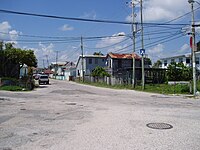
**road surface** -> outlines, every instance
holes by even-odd
[[[73,82],[51,80],[51,85],[43,85],[31,92],[12,92],[0,91],[0,150],[200,150],[200,100],[179,96],[173,96],[139,92],[128,90],[118,90],[81,85]]]

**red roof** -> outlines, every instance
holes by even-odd
[[[110,58],[123,59],[132,59],[133,57],[134,56],[136,60],[137,59],[140,59],[140,56],[134,53],[134,55],[133,54],[121,54],[113,53],[109,53],[108,56],[112,57]]]
[[[44,73],[47,74],[53,74],[54,72],[50,70],[44,70]]]

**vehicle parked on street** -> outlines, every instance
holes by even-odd
[[[49,84],[49,79],[48,75],[39,75],[38,78],[39,76],[38,80],[39,84]]]

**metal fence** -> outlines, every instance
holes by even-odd
[[[132,79],[130,78],[123,78],[117,77],[119,78],[113,77],[97,77],[89,76],[85,76],[84,79],[85,82],[90,82],[94,83],[96,82],[105,83],[109,85],[120,85],[125,84],[129,85],[127,84],[132,84]]]

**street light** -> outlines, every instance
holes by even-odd
[[[192,0],[188,0],[188,1],[190,4],[195,2],[200,5],[200,3],[197,1]]]
[[[189,3],[194,3],[194,0],[188,0]]]

